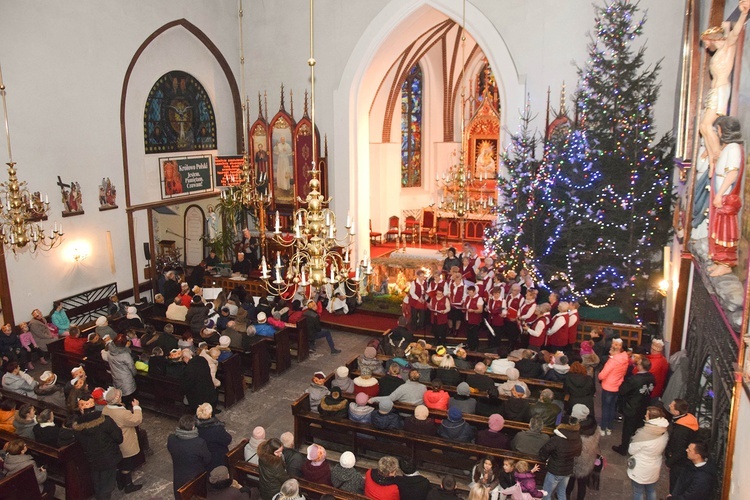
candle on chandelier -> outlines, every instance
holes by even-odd
[[[263,278],[267,278],[268,276],[268,269],[266,260],[265,256],[263,256],[261,265],[262,267],[262,276]]]
[[[333,266],[331,266],[330,271],[330,281],[333,282],[335,281],[334,269]]]
[[[282,281],[281,278],[280,271],[277,267],[276,272],[276,282],[280,283]]]
[[[275,233],[280,233],[280,217],[279,212],[277,209],[275,216]]]
[[[280,252],[278,250],[277,253],[277,261],[276,266],[277,268],[281,268],[282,267],[281,262]]]
[[[346,227],[348,228],[352,226],[352,222],[350,212],[347,213]]]
[[[349,232],[350,236],[354,236],[355,234],[355,227],[353,222],[351,226]]]

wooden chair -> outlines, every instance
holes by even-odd
[[[378,239],[381,244],[382,244],[382,233],[378,232],[374,232],[372,229],[372,222],[370,218],[369,222],[370,238],[371,244],[377,244]]]
[[[428,242],[434,241],[437,242],[437,232],[435,212],[431,209],[425,209],[423,212],[423,219],[422,224],[420,230],[420,239],[423,239]]]
[[[415,216],[410,215],[405,218],[405,227],[404,234],[406,238],[410,238],[413,242],[415,238],[419,233],[419,222]]]
[[[400,218],[397,216],[390,216],[389,219],[388,229],[386,233],[386,241],[390,241],[394,238],[398,238],[400,233]]]
[[[436,234],[436,239],[439,243],[442,239],[447,243],[449,235],[449,220],[445,219],[438,219],[437,229]]]

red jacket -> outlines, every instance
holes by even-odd
[[[654,388],[651,393],[651,398],[661,397],[664,391],[669,370],[669,363],[666,357],[661,353],[656,353],[654,354],[650,354],[646,356],[651,362],[651,366],[650,373],[654,376],[655,380]]]
[[[69,352],[83,356],[85,356],[85,346],[87,342],[87,338],[85,337],[74,338],[70,336],[66,336],[64,340],[64,351]]]
[[[449,406],[450,394],[443,390],[439,391],[427,390],[423,395],[423,401],[425,406],[431,409],[448,410]]]
[[[450,310],[450,302],[447,296],[443,296],[443,298],[439,300],[436,298],[432,298],[429,303],[429,307],[432,312],[431,315],[432,323],[438,325],[442,325],[447,324],[448,320],[448,313],[441,311]]]
[[[370,469],[365,474],[365,482],[364,495],[373,500],[400,500],[400,495],[398,487],[392,480],[392,478],[381,478],[381,477],[377,470]],[[389,484],[379,484],[381,483],[391,483]]]

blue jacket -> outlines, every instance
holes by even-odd
[[[255,325],[257,335],[267,337],[273,337],[277,330],[274,327],[267,323],[261,323]]]
[[[378,411],[373,411],[371,414],[371,423],[375,428],[384,430],[395,429],[402,429],[403,423],[400,416],[392,411],[386,414],[383,414]]]

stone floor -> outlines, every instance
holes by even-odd
[[[368,339],[363,336],[342,332],[334,332],[335,345],[344,352],[332,356],[323,343],[311,357],[301,364],[294,362],[291,368],[280,377],[272,376],[270,383],[256,393],[247,392],[244,400],[228,410],[224,410],[219,416],[226,424],[228,432],[233,436],[233,445],[251,434],[253,428],[260,425],[265,428],[269,437],[278,437],[282,432],[293,431],[293,420],[289,406],[305,389],[313,373],[319,370],[329,373],[344,362],[363,351]],[[145,485],[141,491],[126,496],[117,490],[112,498],[145,499],[172,499],[172,462],[166,447],[167,436],[176,428],[176,421],[150,412],[144,411],[144,428],[148,431],[150,443],[155,453],[134,475],[135,482]],[[619,443],[620,427],[618,423],[613,435],[602,438],[601,445],[606,461],[606,467],[602,473],[600,490],[587,492],[587,500],[632,498],[631,484],[626,474],[625,459],[612,451],[611,446]],[[665,498],[668,492],[667,470],[663,467],[657,491],[659,498]],[[33,374],[38,377],[44,367],[37,367]],[[457,471],[453,474],[468,476],[468,471]],[[58,487],[57,498],[64,498]],[[330,453],[329,457],[339,457],[334,453]]]

